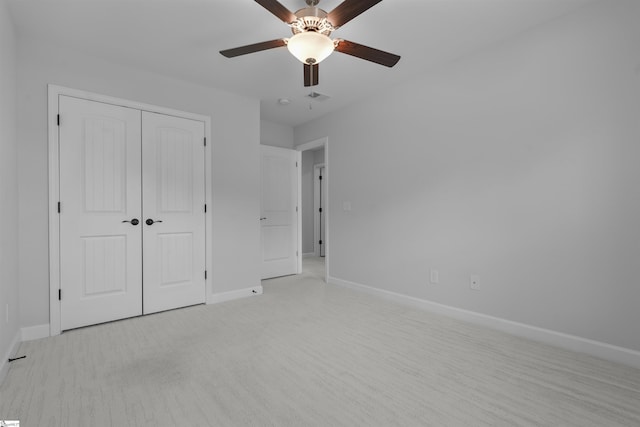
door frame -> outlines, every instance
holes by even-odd
[[[301,152],[309,150],[313,150],[319,148],[324,148],[324,159],[325,175],[323,176],[325,196],[325,205],[323,209],[324,214],[326,210],[325,219],[325,241],[322,242],[325,244],[325,282],[327,282],[330,275],[330,203],[329,190],[330,184],[329,147],[329,141],[328,137],[324,137],[299,145],[294,148]],[[299,238],[298,247],[302,249],[302,232],[301,228],[302,220],[302,209],[298,210]],[[302,183],[301,166],[298,170],[298,182]],[[301,272],[302,256],[298,259],[300,264],[299,271]],[[302,200],[300,194],[298,199]]]
[[[206,303],[210,304],[214,302],[213,293],[213,261],[209,254],[213,253],[212,241],[213,217],[212,170],[211,117],[167,108],[66,87],[48,84],[48,159],[49,189],[48,195],[49,255],[49,285],[50,290],[49,301],[49,322],[50,336],[60,335],[61,331],[61,305],[58,295],[60,288],[60,226],[58,212],[58,204],[60,191],[59,166],[59,140],[58,123],[59,105],[58,100],[61,95],[141,110],[205,122],[205,136],[207,143],[205,147],[205,201],[207,208],[207,212],[205,220],[205,255],[207,275],[205,281]]]
[[[321,218],[322,218],[321,214],[326,214],[325,204],[326,204],[326,184],[322,182],[324,179],[324,174],[322,180],[319,179],[321,169],[326,168],[324,163],[314,164],[313,176],[314,184],[313,186],[314,190],[313,210],[314,208],[314,253],[318,258],[322,253],[321,248],[325,243],[324,239],[321,246],[318,242],[321,238]],[[326,236],[326,225],[325,227],[325,238]],[[323,209],[321,213],[319,207]],[[326,246],[325,248],[325,256],[326,254]],[[323,198],[325,203],[323,204]]]

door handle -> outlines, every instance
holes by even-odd
[[[136,218],[131,219],[133,220],[123,220],[122,223],[126,223],[126,222],[130,223],[135,226],[139,224],[139,220]]]
[[[268,219],[266,217],[262,217],[261,216],[260,221]]]
[[[160,223],[164,221],[160,220],[155,220],[154,222],[154,220],[150,218],[145,221],[148,226],[149,224],[149,226],[154,224],[155,223]]]

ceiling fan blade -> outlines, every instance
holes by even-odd
[[[400,59],[400,56],[352,42],[345,40],[339,39],[335,50],[340,52],[389,67],[393,67]]]
[[[284,6],[276,0],[255,0],[255,1],[284,22],[288,24],[296,20],[296,16],[289,10]]]
[[[307,64],[303,64],[304,68],[304,86],[307,87],[311,86],[315,86],[319,84],[318,71],[319,73],[319,64],[315,64],[311,65]]]
[[[328,21],[336,28],[340,27],[383,0],[345,0],[329,13],[327,17]]]
[[[229,58],[270,49],[275,48],[282,47],[286,45],[285,39],[274,39],[276,40],[267,41],[235,48],[220,51],[220,54],[228,58]]]

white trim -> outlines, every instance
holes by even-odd
[[[206,244],[205,253],[207,276],[205,283],[205,299],[207,303],[213,302],[213,262],[212,258],[213,248],[212,236],[213,224],[212,216],[213,209],[212,202],[213,198],[212,189],[212,155],[211,120],[209,116],[162,107],[61,86],[48,84],[48,117],[49,215],[49,255],[50,313],[49,334],[53,336],[61,334],[60,303],[58,299],[58,292],[60,288],[59,253],[59,218],[57,210],[57,203],[59,199],[59,148],[57,118],[59,111],[58,98],[62,95],[121,106],[134,109],[184,118],[204,122],[207,144],[205,148],[205,202],[207,206],[207,211],[205,227],[205,236]]]
[[[57,115],[59,111],[59,95],[62,91],[61,88],[52,85],[48,85],[48,161],[49,183],[49,199],[48,203],[49,207],[49,256],[50,310],[49,315],[50,319],[50,335],[52,336],[61,334],[61,311],[60,302],[58,299],[58,291],[60,288],[60,257],[59,246],[60,238],[59,234],[60,230],[59,217],[57,211],[57,203],[59,199],[59,136],[57,122]]]
[[[7,352],[0,361],[0,384],[1,386],[8,372],[9,368],[9,364],[8,359],[15,355],[18,349],[19,344],[21,343],[20,336],[21,336],[20,331],[17,331],[14,338],[8,348]]]
[[[305,151],[324,147],[325,149],[328,142],[328,137],[324,137],[319,139],[318,139],[302,144],[296,146],[295,149],[298,151]],[[326,159],[326,151],[325,153],[325,161]]]
[[[640,352],[634,350],[616,346],[601,342],[508,320],[487,315],[405,295],[329,276],[328,283],[356,290],[399,303],[486,327],[513,335],[596,357],[634,367],[640,369]]]
[[[213,146],[214,142],[211,136],[211,118],[205,115],[205,136],[206,140],[205,153],[205,202],[207,209],[205,216],[205,264],[207,275],[205,282],[206,296],[205,294],[206,303],[209,304],[214,292],[213,273],[214,268],[213,263],[213,171]]]
[[[323,209],[326,213],[325,218],[325,241],[322,243],[325,244],[325,280],[327,283],[330,276],[330,214],[330,196],[329,188],[330,179],[329,154],[329,142],[328,137],[324,137],[306,143],[300,144],[294,148],[300,152],[324,147],[324,156],[325,174],[323,178],[324,182],[324,187],[326,195],[325,201],[325,205]],[[300,229],[299,238],[299,247],[302,248],[302,240],[301,231]],[[301,224],[301,210],[300,208],[299,217],[299,224]]]
[[[38,325],[29,327],[25,327],[21,328],[21,339],[23,342],[28,341],[40,339],[49,337],[50,325],[48,324]]]
[[[213,294],[210,303],[220,303],[237,299],[254,296],[262,295],[263,291],[262,285],[259,286],[231,291],[224,292]]]
[[[302,181],[301,177],[302,161],[302,153],[298,150],[296,153],[296,168],[297,192],[296,190],[297,198],[296,206],[297,236],[297,246],[296,250],[297,258],[297,263],[296,270],[297,274],[302,274],[302,195],[301,197],[302,189]]]

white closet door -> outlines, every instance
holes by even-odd
[[[296,163],[301,155],[298,151],[262,145],[261,150],[261,219],[262,267],[262,279],[295,274],[297,273],[298,250],[297,245],[297,183]]]
[[[205,302],[205,173],[204,122],[153,113],[142,112],[143,134],[143,231],[144,299],[143,312],[146,314]]]
[[[141,203],[141,140],[140,111],[122,107],[64,96],[59,96],[60,126],[60,249],[61,329],[65,330],[118,319],[140,315],[142,304],[142,262],[140,249],[142,232]]]

